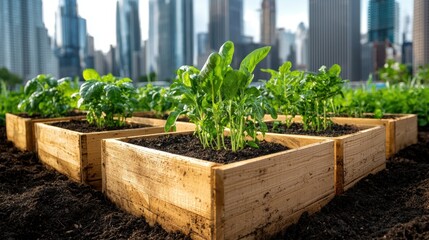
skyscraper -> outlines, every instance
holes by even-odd
[[[290,31],[287,31],[283,28],[279,28],[281,29],[277,29],[277,33],[278,53],[278,57],[281,62],[285,62],[288,58],[291,53],[291,50],[294,49],[294,53],[296,53],[295,38],[295,34]],[[296,56],[290,56],[293,57],[296,61]]]
[[[243,9],[243,0],[209,0],[209,45],[212,50],[218,50],[219,48],[225,41],[230,40],[236,43],[242,43],[244,38]]]
[[[383,42],[387,40],[391,43],[396,43],[400,40],[397,39],[398,21],[398,6],[395,0],[370,0],[368,7],[368,38],[369,42],[373,42],[377,41],[379,42]]]
[[[116,55],[119,68],[119,75],[126,77],[130,77],[133,79],[137,79],[141,72],[137,69],[133,69],[133,66],[140,66],[134,62],[139,61],[139,60],[136,54],[141,52],[141,37],[139,15],[139,7],[138,0],[117,0],[116,17],[116,28],[117,50],[117,55]]]
[[[317,71],[323,65],[329,67],[334,64],[339,64],[342,68],[341,76],[346,79],[356,81],[361,79],[361,66],[360,23],[360,1],[352,0],[309,0],[309,71]]]
[[[183,65],[193,65],[193,37],[194,33],[193,28],[193,4],[192,0],[178,0],[174,1],[166,0],[158,0],[158,4],[157,8],[159,12],[157,21],[158,23],[158,71],[158,79],[162,81],[174,79],[176,70]]]
[[[29,1],[25,0],[0,0],[0,31],[1,35],[0,40],[0,67],[6,67],[12,72],[26,79],[30,79],[41,73],[48,73],[57,76],[57,62],[50,45],[50,39],[48,35],[42,19],[42,0]]]
[[[268,45],[272,45],[276,44],[276,7],[275,0],[263,0],[262,2],[261,15],[261,43],[264,44]]]
[[[414,0],[414,9],[413,32],[413,66],[415,70],[420,66],[427,64],[429,64],[429,1],[425,0]]]
[[[149,32],[147,49],[146,54],[146,73],[148,74],[152,72],[157,72],[158,66],[157,67],[158,59],[158,22],[159,16],[158,5],[157,0],[149,0]]]
[[[59,73],[60,77],[67,77],[80,76],[82,71],[85,67],[85,56],[87,48],[87,41],[86,20],[82,18],[78,15],[76,0],[60,0],[58,11],[56,14],[55,31],[55,51],[59,61]]]
[[[295,36],[296,54],[296,67],[299,69],[308,69],[309,61],[308,62],[309,54],[309,50],[308,29],[302,21],[298,26],[297,29]]]

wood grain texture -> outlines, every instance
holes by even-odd
[[[399,151],[406,147],[411,145],[417,143],[418,125],[417,119],[417,115],[413,114],[385,114],[386,116],[393,115],[398,117],[396,118],[375,119],[373,118],[362,118],[340,117],[332,117],[331,119],[334,123],[341,124],[348,124],[360,126],[384,126],[386,129],[385,133],[386,145],[386,158],[390,158]],[[287,117],[284,115],[279,115],[277,120],[284,121]],[[273,121],[273,119],[267,114],[264,119],[267,121]],[[294,117],[294,121],[301,121],[301,116]]]
[[[130,121],[138,123],[141,122],[145,122],[151,125],[156,126],[160,126],[164,127],[166,122],[166,120],[162,119],[149,118],[139,117],[133,117],[129,119]],[[177,121],[176,124],[176,132],[190,131],[194,131],[195,129],[195,124],[189,122],[185,122]]]
[[[333,141],[323,139],[311,140],[305,138],[296,141],[290,136],[266,136],[271,141],[281,142],[295,149],[235,163],[223,165],[207,161],[176,155],[127,143],[130,138],[102,140],[102,152],[103,192],[120,207],[136,215],[144,215],[152,224],[158,222],[166,229],[172,231],[180,230],[185,233],[192,233],[191,237],[197,239],[234,239],[239,237],[252,238],[273,234],[287,225],[297,221],[304,211],[314,212],[334,197]],[[156,137],[157,134],[145,136],[145,138]],[[172,134],[191,134],[189,133],[170,133]]]
[[[34,127],[35,123],[45,123],[49,122],[62,121],[74,119],[82,119],[86,117],[84,116],[61,117],[57,118],[40,118],[36,119],[28,118],[24,118],[14,114],[6,113],[6,125],[7,137],[9,141],[13,142],[15,146],[19,149],[23,151],[36,151],[36,141]]]
[[[102,176],[101,169],[101,139],[114,138],[157,133],[164,131],[162,127],[151,127],[132,129],[118,130],[90,133],[82,133],[65,129],[42,123],[37,123],[36,126],[37,151],[41,151],[38,155],[40,160],[47,165],[70,177],[72,179],[79,182],[89,184],[101,190],[101,180]]]

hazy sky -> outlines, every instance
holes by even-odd
[[[116,0],[78,0],[78,10],[80,15],[87,20],[87,27],[88,33],[94,37],[96,50],[108,51],[110,44],[116,45],[116,40],[115,29]],[[308,0],[277,0],[277,28],[283,27],[283,28],[295,31],[299,23],[304,22],[308,27]],[[260,19],[259,10],[262,0],[244,0],[244,5],[245,11],[244,15],[245,27],[245,34],[254,37],[254,41],[259,41],[260,37]],[[195,33],[207,31],[208,19],[208,0],[194,0],[194,13]],[[43,0],[44,21],[50,35],[54,36],[55,17],[58,7],[59,0]],[[143,41],[148,38],[148,4],[149,0],[140,0],[140,15],[142,38]],[[413,9],[413,0],[398,0],[400,7],[400,20],[401,25],[406,14],[411,14]],[[361,32],[367,32],[367,12],[368,0],[361,0]]]

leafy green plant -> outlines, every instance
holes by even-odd
[[[172,109],[173,105],[175,101],[169,94],[169,88],[160,87],[158,86],[153,86],[152,84],[148,84],[145,86],[137,89],[137,110],[142,111],[149,111],[154,112],[157,117],[161,117],[162,116]]]
[[[380,80],[385,82],[389,82],[391,84],[396,84],[402,82],[407,82],[411,81],[411,76],[408,68],[407,65],[396,62],[391,59],[387,60],[387,61],[383,67],[378,70],[378,75]]]
[[[267,127],[263,121],[264,113],[267,109],[275,117],[275,112],[268,104],[258,88],[249,86],[254,76],[252,73],[259,62],[265,58],[270,50],[270,47],[263,47],[255,50],[245,57],[242,61],[239,69],[233,69],[230,65],[233,59],[234,45],[230,40],[223,44],[218,52],[212,53],[201,70],[191,66],[182,66],[177,72],[177,78],[171,86],[171,94],[181,99],[176,109],[171,113],[166,123],[165,130],[169,130],[174,126],[178,116],[184,114],[196,125],[196,134],[205,148],[210,147],[214,149],[229,149],[236,151],[243,148],[247,145],[257,148],[257,131],[267,132]],[[226,128],[230,129],[231,146],[225,146],[224,133]],[[248,136],[252,140],[245,140]]]
[[[23,90],[22,86],[18,91],[10,91],[7,86],[6,82],[2,80],[0,80],[0,126],[4,126],[5,124],[5,114],[8,113],[19,113],[20,111],[17,106],[24,96]]]
[[[70,92],[72,91],[70,78],[65,78],[58,80],[48,75],[41,74],[27,82],[24,88],[24,99],[19,103],[18,108],[22,111],[30,115],[39,114],[43,117],[57,117],[66,115],[66,113],[72,110]]]
[[[292,118],[296,115],[302,115],[303,124],[304,130],[312,130],[319,131],[324,130],[330,127],[331,123],[329,119],[329,114],[335,109],[333,100],[335,96],[342,94],[342,87],[345,81],[341,79],[340,75],[341,69],[340,65],[335,64],[328,70],[324,65],[320,68],[318,73],[305,72],[299,71],[291,71],[291,63],[286,61],[277,71],[270,69],[263,70],[271,74],[271,79],[265,84],[266,94],[271,100],[277,111],[289,116],[286,121],[286,125],[290,125]]]
[[[117,78],[110,74],[101,77],[94,69],[84,69],[83,74],[85,81],[81,86],[79,93],[80,98],[78,102],[78,107],[88,111],[87,116],[87,121],[91,124],[97,125],[99,127],[104,127],[121,126],[125,125],[125,121],[126,117],[130,117],[133,113],[136,102],[135,96],[136,92],[131,79],[127,78]]]

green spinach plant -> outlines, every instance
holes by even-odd
[[[263,70],[271,74],[271,78],[265,85],[265,94],[276,108],[277,111],[287,115],[286,125],[289,126],[292,120],[295,115],[301,115],[304,129],[307,130],[309,129],[317,131],[325,130],[331,126],[331,122],[328,117],[334,109],[334,97],[342,93],[342,87],[345,81],[341,79],[340,75],[341,69],[340,65],[335,64],[328,70],[324,65],[320,68],[318,73],[298,71],[291,71],[291,63],[286,61],[277,71],[270,69]]]
[[[166,131],[175,125],[178,116],[184,114],[196,125],[196,134],[203,146],[215,149],[230,149],[234,151],[242,149],[247,145],[257,148],[257,131],[264,133],[268,130],[263,120],[264,112],[268,111],[275,117],[275,111],[269,105],[259,89],[250,85],[254,76],[253,72],[257,64],[266,57],[271,47],[263,47],[255,50],[246,56],[241,63],[239,69],[233,69],[230,65],[233,59],[234,45],[230,40],[221,45],[219,52],[211,53],[201,71],[193,66],[182,66],[177,72],[177,77],[171,86],[171,94],[181,99],[180,103],[170,115],[165,126]],[[231,146],[225,146],[224,132],[226,128],[230,129]],[[247,136],[251,140],[246,140]]]
[[[66,113],[72,110],[72,101],[70,94],[72,92],[71,81],[69,78],[65,78],[57,80],[51,76],[42,74],[26,82],[24,89],[24,99],[19,103],[18,108],[22,111],[27,113],[30,115],[39,114],[43,117],[57,117],[66,115]]]
[[[136,92],[131,79],[127,78],[117,78],[110,74],[101,77],[94,69],[85,69],[83,72],[83,76],[85,81],[81,86],[78,94],[80,98],[78,102],[78,107],[82,108],[87,111],[87,121],[91,124],[97,125],[99,127],[106,127],[121,126],[125,125],[125,121],[126,117],[130,117],[133,113],[136,102],[135,96]]]
[[[175,100],[169,93],[169,88],[167,88],[156,86],[151,85],[153,84],[148,84],[145,86],[137,89],[137,105],[138,103],[137,110],[140,111],[149,111],[154,112],[156,117],[160,117],[169,112],[173,107]]]

